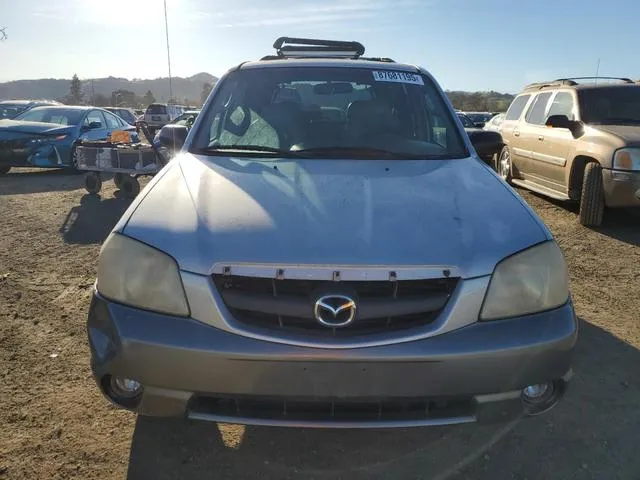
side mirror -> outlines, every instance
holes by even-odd
[[[556,128],[562,128],[571,129],[573,125],[566,115],[550,115],[545,123],[547,127]]]
[[[476,122],[475,125],[476,128],[484,128],[485,124],[485,122]]]
[[[471,142],[479,156],[484,159],[487,158],[491,158],[494,154],[498,154],[503,148],[503,141],[502,136],[498,132],[487,130],[476,130],[468,133]]]
[[[160,146],[165,148],[170,151],[171,155],[173,155],[181,149],[185,142],[188,133],[188,129],[185,125],[168,124],[162,127],[158,135],[158,139]]]
[[[90,122],[89,124],[89,128],[90,130],[97,129],[101,129],[102,127],[102,123],[100,122]]]
[[[552,115],[547,118],[545,125],[551,128],[564,128],[569,130],[576,139],[584,133],[583,128],[582,122],[578,121],[569,120],[566,115]]]

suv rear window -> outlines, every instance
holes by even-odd
[[[459,158],[469,156],[451,112],[433,83],[418,73],[400,72],[380,72],[365,68],[315,67],[274,67],[239,70],[228,76],[208,107],[197,133],[192,151],[199,153],[211,153],[213,149],[237,147],[248,151],[252,146],[259,150],[273,150],[283,156],[295,156],[307,151],[310,157],[371,158],[373,151],[388,155],[427,158]]]
[[[505,120],[515,120],[519,119],[531,95],[521,95],[514,99],[511,104],[507,111],[505,116]]]
[[[164,115],[167,113],[167,109],[166,105],[158,104],[152,104],[150,105],[149,105],[146,111],[147,114]]]

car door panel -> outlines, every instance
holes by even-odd
[[[552,128],[544,126],[538,128],[538,143],[536,148],[532,149],[532,159],[536,167],[536,173],[549,187],[562,192],[567,193],[566,167],[568,159],[573,148],[574,139],[572,133],[567,128]],[[572,93],[565,91],[558,91],[551,100],[545,120],[551,115],[565,115],[572,121],[575,117],[575,100]]]
[[[528,94],[517,96],[510,106],[501,125],[501,133],[504,143],[509,149],[511,156],[511,163],[512,173],[515,177],[519,176],[519,170],[522,163],[528,155],[527,151],[523,146],[521,140],[521,134],[520,130],[523,122],[523,112],[527,111],[532,95]]]
[[[545,129],[544,124],[546,109],[553,92],[546,91],[537,94],[527,110],[520,129],[520,143],[523,151],[521,157],[522,161],[519,169],[520,173],[525,180],[533,180],[532,177],[536,177],[538,169],[538,160],[534,160],[533,155],[534,152],[539,152],[541,143],[540,137],[544,138],[543,133]]]
[[[100,122],[101,126],[100,128],[95,128],[89,129],[84,131],[81,137],[84,140],[95,141],[99,141],[106,140],[109,133],[106,127],[105,120],[103,115],[101,111],[97,110],[91,110],[85,118],[83,122],[83,126],[87,129],[92,122]]]

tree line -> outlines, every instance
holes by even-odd
[[[469,111],[505,112],[509,106],[514,97],[512,94],[505,94],[494,91],[484,92],[445,91],[446,94],[456,110]]]
[[[82,82],[75,73],[70,81],[69,90],[69,94],[60,100],[64,103],[70,105],[82,105],[86,104],[99,107],[115,107],[138,108],[143,108],[157,101],[151,89],[147,91],[144,96],[138,96],[134,92],[124,89],[114,90],[109,96],[99,93],[92,93],[88,95],[83,90]],[[181,104],[191,106],[197,106],[198,100],[172,98],[166,103],[173,104]],[[199,100],[200,105],[203,104],[213,87],[211,83],[205,82],[202,88],[201,97]]]
[[[138,96],[134,92],[123,89],[113,91],[110,96],[99,93],[87,96],[82,87],[82,83],[75,73],[70,81],[69,94],[62,99],[63,103],[76,105],[89,104],[100,107],[112,106],[114,107],[143,108],[156,101],[154,94],[149,89],[144,96]],[[510,95],[493,91],[481,92],[447,91],[446,94],[453,105],[456,109],[466,111],[477,111],[502,112],[506,111],[514,97]],[[206,81],[203,85],[199,104],[201,105],[205,102],[213,86]],[[167,103],[190,105],[195,106],[199,100],[185,99],[170,99]]]

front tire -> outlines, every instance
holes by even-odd
[[[6,174],[10,171],[11,167],[12,166],[0,166],[0,175],[2,175]]]
[[[583,179],[580,202],[579,221],[581,225],[597,227],[601,225],[604,214],[604,191],[601,166],[594,162],[586,164]]]

